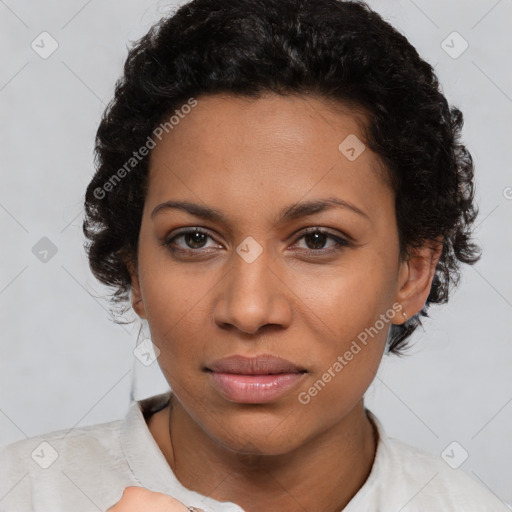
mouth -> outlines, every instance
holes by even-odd
[[[276,400],[292,390],[304,377],[307,372],[306,369],[287,360],[273,356],[264,354],[256,357],[246,357],[237,355],[215,361],[203,369],[210,374],[213,387],[225,398],[231,402],[251,404],[258,404],[271,402]]]

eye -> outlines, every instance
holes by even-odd
[[[314,227],[309,229],[300,236],[296,241],[304,240],[306,246],[305,250],[311,254],[318,253],[324,254],[334,252],[350,245],[348,241],[341,237],[335,235],[324,229]],[[333,242],[330,247],[326,248],[323,246],[330,240]]]
[[[161,244],[165,246],[173,253],[183,253],[191,255],[197,255],[207,253],[219,247],[219,245],[206,246],[208,239],[214,240],[208,231],[199,227],[195,227],[182,230],[170,237],[165,239]],[[341,237],[337,236],[326,230],[321,228],[314,227],[306,230],[296,241],[304,240],[306,247],[297,249],[303,250],[312,255],[323,255],[338,251],[350,245],[348,241]],[[330,247],[325,248],[325,244],[330,240],[332,242]]]
[[[191,229],[184,229],[169,238],[165,239],[162,245],[167,246],[171,252],[178,252],[193,253],[206,252],[200,249],[211,249],[215,248],[206,246],[208,238],[213,239],[209,232],[199,227],[196,227]],[[181,244],[176,243],[181,239],[183,240]]]

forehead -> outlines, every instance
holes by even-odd
[[[160,201],[178,198],[229,208],[256,211],[306,199],[313,199],[328,194],[335,195],[359,204],[362,209],[374,209],[376,202],[388,202],[392,193],[382,176],[382,166],[377,156],[364,146],[364,128],[366,120],[363,114],[346,106],[315,97],[267,95],[257,98],[248,98],[223,94],[198,97],[196,105],[163,136],[151,153],[147,202],[148,208]]]

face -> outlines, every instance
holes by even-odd
[[[249,444],[261,453],[278,454],[287,452],[345,420],[361,401],[379,366],[390,324],[404,322],[398,302],[407,303],[405,292],[408,280],[416,276],[400,258],[393,192],[379,171],[379,159],[367,148],[361,152],[354,135],[362,142],[362,118],[347,108],[319,99],[270,95],[255,99],[214,94],[197,98],[197,105],[172,128],[151,152],[148,188],[140,233],[137,275],[132,275],[132,300],[137,313],[148,320],[153,342],[160,349],[159,364],[182,407],[210,438],[231,449],[242,450]]]

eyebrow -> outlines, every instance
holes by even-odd
[[[282,223],[288,221],[294,220],[327,210],[338,207],[344,208],[352,211],[370,221],[368,214],[354,205],[344,200],[333,197],[320,199],[297,203],[293,204],[282,209],[280,212],[277,223]],[[185,211],[195,216],[208,220],[221,223],[228,223],[225,215],[219,210],[209,207],[186,201],[174,201],[170,200],[156,206],[150,216],[152,219],[158,214],[170,209],[177,209]]]

